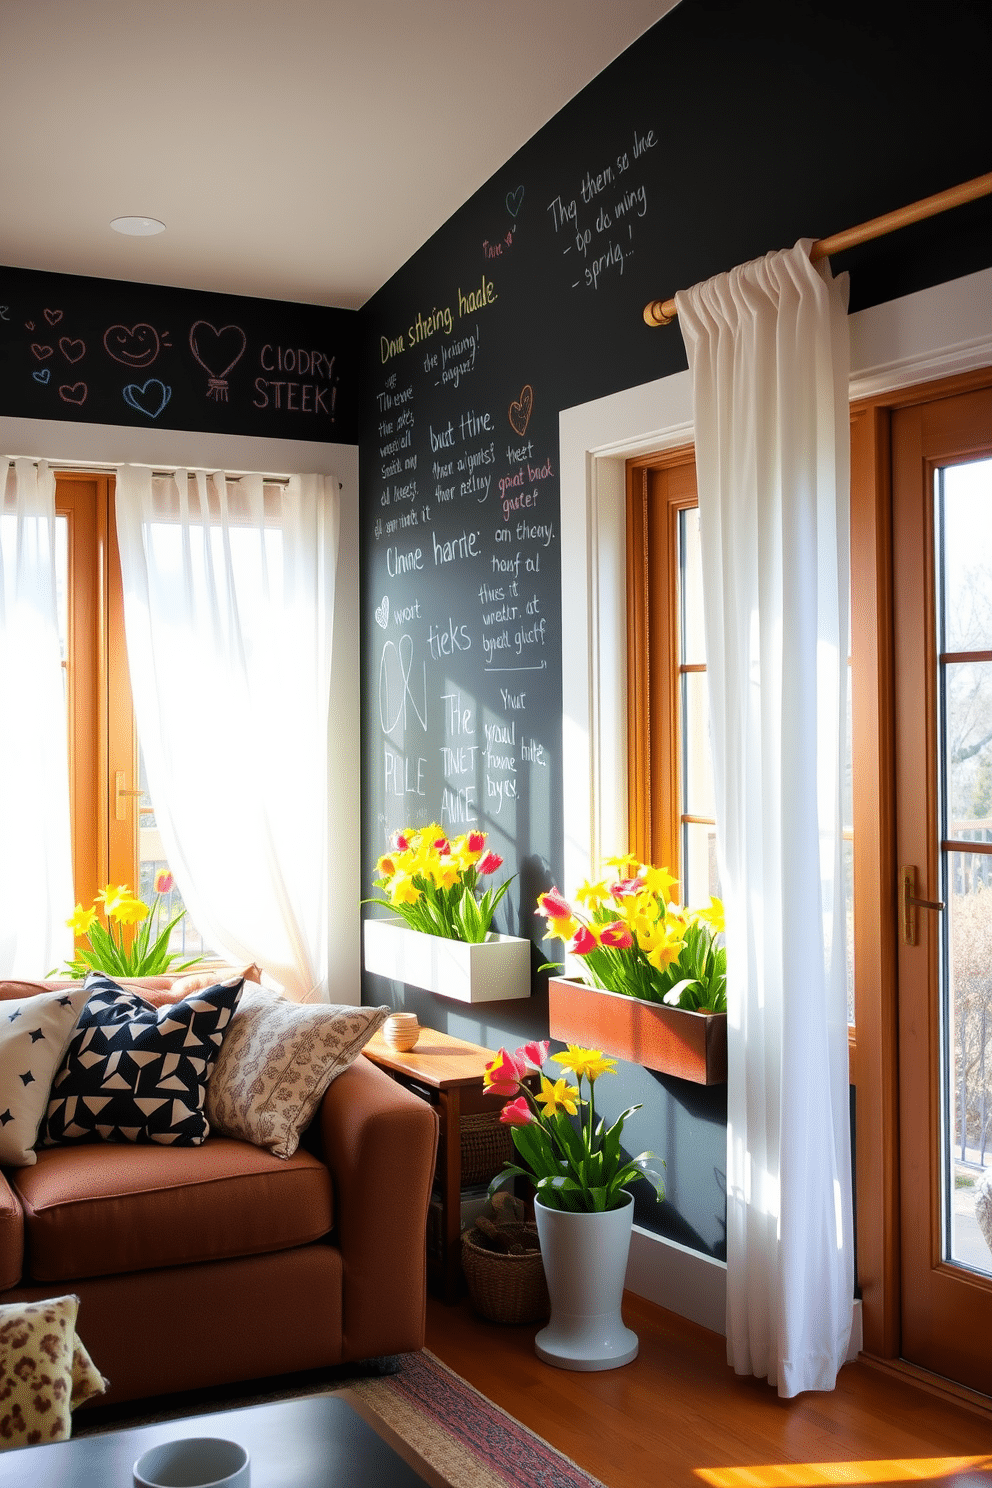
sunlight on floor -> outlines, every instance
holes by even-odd
[[[970,1481],[978,1488],[979,1478],[992,1477],[992,1455],[963,1457],[919,1458],[773,1465],[732,1468],[696,1468],[695,1475],[711,1488],[803,1488],[807,1485],[836,1484],[876,1484],[942,1480],[946,1483],[954,1480],[955,1474],[976,1474],[974,1478],[961,1478],[961,1488]]]

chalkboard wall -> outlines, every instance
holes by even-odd
[[[243,434],[334,443],[357,441],[358,396],[357,313],[352,311],[0,267],[0,409],[8,416]]]
[[[588,807],[562,801],[561,649],[577,640],[561,634],[561,596],[558,419],[561,410],[686,368],[678,326],[651,331],[642,322],[643,304],[799,238],[824,236],[987,170],[986,69],[990,38],[988,5],[952,3],[931,14],[925,34],[910,32],[902,5],[685,0],[583,91],[440,229],[361,312],[365,373],[361,440],[364,841],[364,882],[395,828],[437,821],[450,830],[484,829],[516,878],[498,928],[534,938],[534,969],[556,949],[540,942],[533,912],[538,891],[562,880],[563,836],[569,811]],[[725,1254],[725,1089],[701,1090],[624,1065],[619,1080],[599,1087],[614,1109],[642,1100],[636,1141],[668,1158],[669,1197],[661,1208],[639,1195],[637,1221],[717,1257]],[[986,202],[834,261],[835,270],[852,269],[852,311],[992,263],[992,219]],[[548,1034],[545,982],[536,975],[531,999],[474,1010],[368,976],[364,998],[408,1006],[426,1023],[495,1045]]]

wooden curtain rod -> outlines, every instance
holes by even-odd
[[[816,241],[811,245],[810,258],[815,261],[885,235],[899,229],[992,193],[992,171],[983,175],[834,235]],[[653,300],[646,305],[643,312],[644,321],[652,327],[670,324],[677,314],[675,299]]]

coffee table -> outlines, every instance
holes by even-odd
[[[340,1392],[180,1419],[155,1425],[123,1429],[51,1444],[0,1452],[0,1486],[7,1488],[133,1488],[133,1464],[144,1451],[158,1443],[190,1436],[216,1436],[239,1442],[249,1450],[251,1461],[251,1488],[353,1488],[367,1484],[379,1488],[420,1488],[440,1481],[425,1463],[423,1477],[380,1437]]]

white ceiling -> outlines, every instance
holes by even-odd
[[[357,308],[484,182],[560,108],[678,0],[198,0],[0,0],[0,264]],[[108,227],[121,214],[160,218],[168,231],[155,237],[122,237]]]

